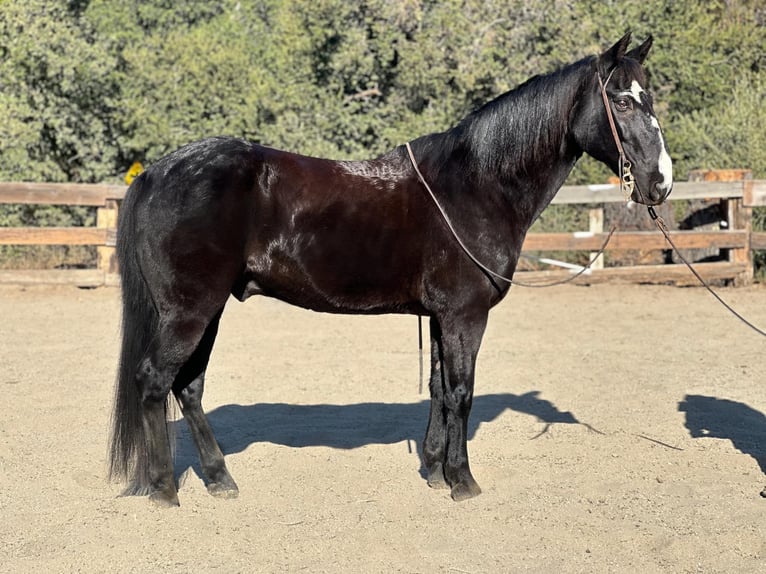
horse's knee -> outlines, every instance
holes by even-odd
[[[473,393],[472,389],[466,384],[460,383],[453,388],[449,392],[445,394],[445,403],[449,411],[461,416],[470,411]]]

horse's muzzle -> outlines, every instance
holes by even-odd
[[[662,183],[656,182],[651,187],[650,198],[655,204],[659,204],[665,201],[670,194],[672,190],[672,184],[668,185]]]
[[[670,194],[672,190],[672,184],[668,186],[664,183],[656,182],[649,186],[649,190],[647,193],[643,193],[637,185],[630,199],[636,202],[649,206],[658,205],[664,202]]]

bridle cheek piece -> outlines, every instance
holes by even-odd
[[[606,91],[606,87],[612,76],[614,68],[607,77],[605,82],[602,79],[600,73],[597,72],[597,76],[603,101],[610,127],[619,155],[618,168],[620,184],[620,188],[624,195],[627,202],[631,198],[635,187],[635,179],[631,171],[632,164],[626,157],[623,147],[618,134]]]

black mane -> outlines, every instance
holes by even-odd
[[[582,90],[582,83],[588,76],[587,71],[594,71],[595,57],[590,56],[553,72],[532,77],[522,84],[490,101],[468,115],[452,128],[444,132],[423,137],[416,140],[424,149],[424,155],[436,160],[435,169],[456,161],[482,178],[499,175],[515,178],[526,173],[537,165],[544,165],[553,153],[558,157],[567,139],[569,114],[576,103],[577,94]]]

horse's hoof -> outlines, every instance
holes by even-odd
[[[161,491],[155,491],[148,496],[151,503],[159,507],[165,508],[178,507],[180,503],[176,492],[171,494]]]
[[[454,485],[451,490],[451,496],[454,501],[458,502],[466,500],[477,496],[481,493],[481,489],[475,481],[468,482],[464,481]]]
[[[427,481],[428,486],[435,489],[448,489],[449,487],[444,476],[443,467],[442,463],[436,463],[429,471]]]
[[[207,485],[208,493],[215,497],[226,499],[232,499],[238,497],[239,492],[237,487],[235,484],[211,483]]]

